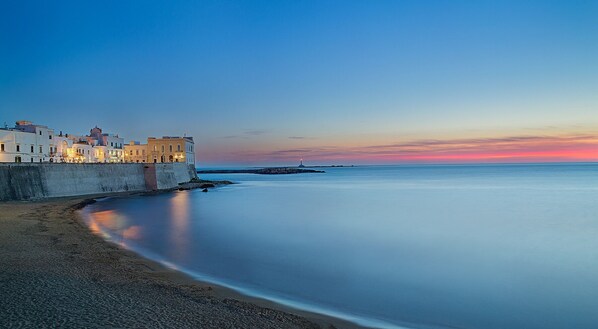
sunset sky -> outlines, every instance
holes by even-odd
[[[145,140],[146,136],[188,135],[195,136],[197,156],[201,166],[297,164],[302,157],[309,164],[338,164],[583,161],[598,161],[598,1],[299,1],[1,1],[0,6],[0,123],[26,119],[74,134],[83,134],[96,125],[132,140]]]

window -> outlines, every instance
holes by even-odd
[[[145,150],[142,150],[142,155],[146,156],[145,155]]]
[[[136,150],[136,154],[138,157],[139,153],[139,150]]]
[[[49,135],[49,139],[51,140],[52,139],[52,135]]]
[[[114,146],[112,141],[111,144],[112,148]]]
[[[35,152],[34,151],[34,145],[31,145],[31,153]]]
[[[130,150],[130,155],[133,156],[133,150]]]
[[[5,144],[0,144],[0,151],[3,152],[5,151]]]
[[[40,129],[39,133],[40,137],[42,135],[42,131]]]
[[[169,145],[169,151],[172,152],[173,150],[173,149],[172,145]]]
[[[181,146],[179,143],[177,146],[177,151],[180,152],[181,150]]]
[[[20,152],[20,145],[16,145],[16,151],[19,152]]]
[[[42,146],[39,146],[39,153],[43,153]]]
[[[161,147],[161,151],[164,152],[165,151],[165,147],[163,144]],[[163,161],[162,160],[162,162],[163,162]]]

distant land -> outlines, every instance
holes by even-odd
[[[197,173],[200,174],[222,174],[243,173],[269,175],[289,174],[312,173],[324,173],[324,171],[309,169],[305,169],[290,167],[272,167],[270,168],[242,169],[232,169],[210,170],[198,170]]]
[[[314,165],[312,166],[305,166],[305,168],[330,168],[347,167],[355,167],[355,165]]]

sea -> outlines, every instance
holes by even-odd
[[[380,328],[548,329],[555,328],[598,328],[598,164],[593,163],[555,164],[407,165],[318,168],[326,172],[287,175],[205,174],[200,178],[214,180],[232,180],[235,184],[211,189],[207,193],[197,190],[120,198],[104,198],[82,210],[90,230],[115,243],[201,280],[229,287],[245,294],[270,300],[300,309],[339,317],[364,326]]]

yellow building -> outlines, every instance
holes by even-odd
[[[147,145],[147,162],[161,163],[162,162],[183,162],[189,164],[195,165],[195,158],[193,137],[177,137],[166,136],[159,138],[149,137]]]
[[[136,163],[143,163],[147,162],[147,144],[141,144],[135,141],[131,141],[130,143],[124,146],[124,150],[125,162]]]

